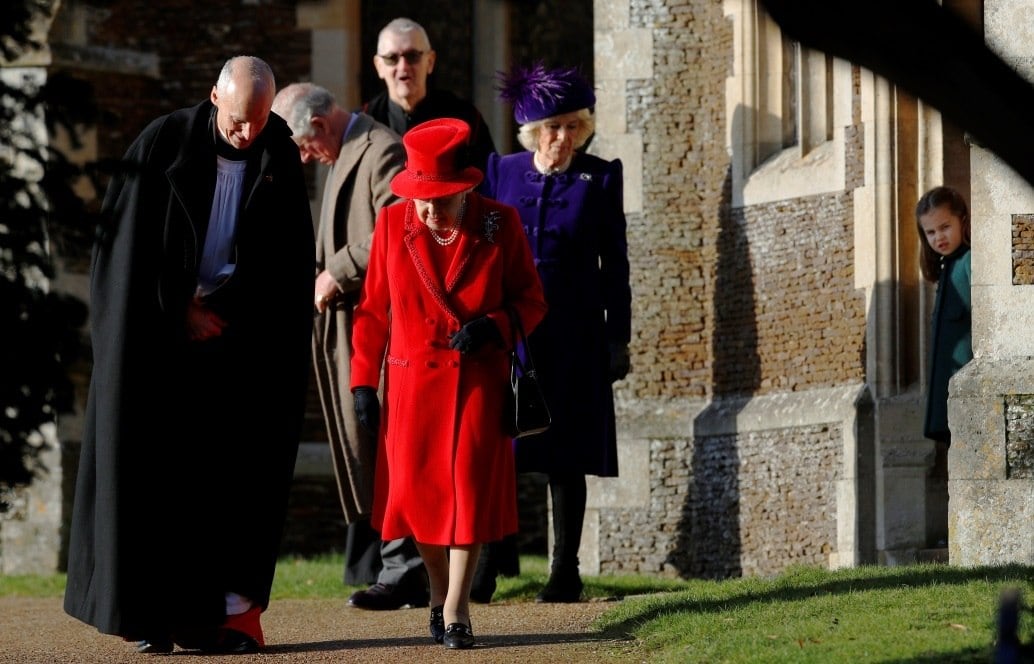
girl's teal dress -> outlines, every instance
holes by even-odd
[[[971,272],[970,249],[968,245],[962,245],[952,254],[942,259],[942,270],[938,283],[932,321],[930,375],[927,394],[927,405],[924,426],[924,435],[931,439],[950,442],[950,434],[947,418],[948,383],[950,378],[973,357],[971,337]]]

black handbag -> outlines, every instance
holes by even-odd
[[[508,403],[504,409],[504,428],[512,438],[519,438],[540,433],[547,430],[551,423],[551,416],[541,387],[538,381],[529,345],[521,323],[515,311],[508,310],[514,347],[510,350],[510,387]],[[519,344],[523,344],[525,351],[524,362],[517,351]]]

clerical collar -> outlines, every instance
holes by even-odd
[[[232,161],[246,161],[252,158],[259,150],[258,145],[261,137],[252,142],[246,149],[238,149],[231,145],[220,135],[216,118],[217,108],[213,108],[209,121],[210,128],[214,143],[215,150],[217,155]]]

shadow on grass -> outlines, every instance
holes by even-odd
[[[934,653],[912,656],[906,659],[883,660],[881,664],[966,664],[978,662],[982,664],[987,664],[991,661],[990,656],[990,649],[985,647],[974,647],[951,653]],[[1020,660],[1011,664],[1021,664],[1025,660]]]
[[[976,581],[1015,583],[1019,580],[1034,580],[1034,568],[1024,565],[1013,564],[1000,566],[965,568],[934,565],[904,568],[900,571],[873,576],[874,568],[868,567],[834,572],[836,577],[811,583],[795,581],[793,573],[771,580],[772,587],[759,591],[747,590],[741,594],[715,599],[698,600],[690,598],[666,601],[657,606],[645,607],[635,615],[605,627],[601,633],[611,638],[626,638],[645,623],[674,612],[695,613],[716,613],[739,609],[749,604],[799,601],[820,595],[830,595],[908,587],[960,585]],[[971,661],[966,653],[959,653],[963,659],[949,661]],[[982,651],[983,661],[986,661],[987,651]],[[793,587],[781,587],[784,583]],[[946,661],[933,659],[929,661]]]

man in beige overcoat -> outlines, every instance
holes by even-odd
[[[390,180],[405,164],[405,151],[396,133],[364,113],[343,110],[328,90],[312,83],[294,83],[282,89],[274,99],[273,110],[287,121],[304,162],[317,161],[330,167],[321,204],[316,240],[317,275],[313,303],[317,312],[312,345],[316,380],[327,429],[344,517],[349,526],[349,539],[374,540],[370,560],[346,560],[345,583],[352,585],[377,582],[374,587],[356,594],[374,594],[374,599],[391,598],[377,607],[351,603],[362,608],[398,608],[405,605],[427,605],[426,574],[414,544],[407,539],[383,543],[369,525],[377,442],[357,425],[349,389],[350,374],[352,314],[368,264],[369,244],[379,209],[398,200],[390,191]],[[348,543],[346,550],[360,550],[363,544]]]

